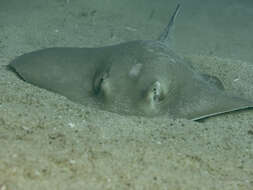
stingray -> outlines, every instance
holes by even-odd
[[[90,102],[94,102],[102,109],[121,114],[136,115],[151,117],[156,116],[166,115],[173,118],[185,118],[193,120],[197,120],[224,113],[253,107],[253,102],[240,97],[235,97],[226,93],[221,82],[217,77],[195,71],[190,62],[186,60],[181,56],[174,52],[171,46],[171,42],[175,19],[178,14],[181,6],[178,4],[169,22],[164,31],[156,40],[136,40],[109,46],[92,48],[60,47],[48,48],[24,54],[11,61],[8,67],[17,74],[25,81],[37,86],[60,94],[75,102],[86,105]]]

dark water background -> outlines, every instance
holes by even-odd
[[[149,39],[156,38],[167,23],[170,15],[179,1],[173,0],[120,0],[95,0],[91,1],[85,0],[0,0],[0,53],[9,56],[44,47],[53,46],[95,46],[111,44],[136,39]],[[176,49],[182,53],[212,55],[227,58],[236,59],[253,62],[253,56],[252,52],[253,48],[253,1],[249,0],[240,1],[236,0],[193,0],[189,1],[180,1],[182,8],[176,24],[175,39]]]

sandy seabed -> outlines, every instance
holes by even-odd
[[[8,9],[8,6],[15,7],[15,1],[12,0],[0,14],[5,16],[0,27],[1,46],[0,57],[0,190],[27,189],[64,189],[68,190],[91,189],[121,189],[144,189],[195,190],[199,189],[212,190],[251,190],[253,186],[253,110],[245,110],[207,119],[201,122],[195,122],[183,119],[175,120],[169,118],[159,117],[153,119],[129,116],[124,116],[73,103],[64,97],[36,87],[22,81],[4,67],[16,56],[25,52],[49,46],[64,46],[73,45],[80,46],[85,41],[88,46],[114,43],[127,40],[132,37],[141,39],[142,33],[133,26],[122,26],[114,17],[117,12],[109,11],[117,9],[121,13],[132,7],[126,7],[119,3],[112,7],[105,3],[105,7],[86,2],[87,7],[80,9],[81,0],[72,5],[70,1],[55,1],[47,6],[37,0],[31,7],[27,6],[32,16],[27,21],[29,26],[18,24],[20,17],[15,18],[15,14],[23,15],[23,18],[29,18],[26,14]],[[246,61],[236,61],[235,59],[219,58],[223,52],[224,57],[230,57],[228,53],[217,50],[218,57],[211,55],[197,55],[190,51],[186,58],[190,60],[196,69],[219,77],[223,82],[228,92],[253,100],[253,66],[250,55],[246,56]],[[155,21],[149,22],[149,28],[160,25]],[[113,28],[108,20],[115,22],[119,29]],[[138,25],[143,29],[145,23]],[[231,43],[230,35],[226,40]],[[98,31],[95,39],[94,30]],[[175,1],[171,1],[171,5],[175,5]],[[248,50],[240,50],[246,54]],[[70,22],[77,28],[70,26]],[[212,48],[212,55],[216,53]],[[239,5],[233,9],[238,10]],[[196,44],[192,45],[197,48]]]

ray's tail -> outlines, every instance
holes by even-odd
[[[170,20],[168,24],[161,35],[159,36],[157,40],[166,44],[170,46],[172,39],[173,35],[172,32],[173,34],[175,20],[179,12],[181,5],[179,4],[177,4],[176,8],[172,16],[171,16]]]

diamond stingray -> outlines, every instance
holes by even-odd
[[[249,100],[238,97],[231,96],[224,91],[221,81],[215,77],[195,71],[189,62],[175,53],[170,46],[171,42],[171,35],[176,17],[181,5],[177,5],[176,9],[164,31],[157,40],[143,41],[145,40],[132,41],[110,46],[91,48],[61,47],[49,48],[36,51],[22,55],[13,60],[8,67],[20,76],[24,81],[60,94],[74,101],[82,104],[86,104],[90,101],[94,101],[103,109],[122,114],[149,116],[168,115],[168,117],[176,117],[196,120],[224,113],[253,107],[253,103]]]

